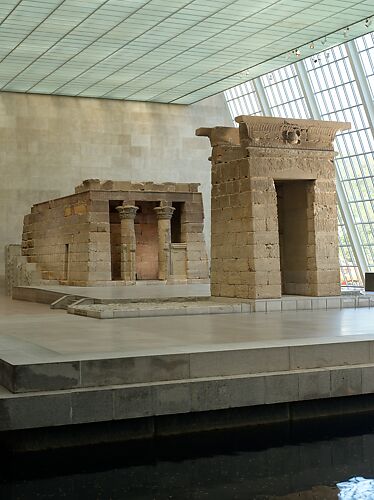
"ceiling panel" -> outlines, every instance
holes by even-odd
[[[370,18],[374,10],[374,0],[263,0],[259,2],[244,0],[48,0],[1,0],[0,5],[0,90],[5,91],[56,94],[63,95],[190,104],[239,83],[290,63],[298,56],[289,53],[294,49],[300,49],[302,58],[370,31],[372,27],[366,26],[365,19]]]

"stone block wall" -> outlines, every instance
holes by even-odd
[[[97,210],[86,192],[78,195],[62,198],[35,205],[31,208],[31,213],[25,216],[22,238],[22,255],[27,257],[28,262],[38,264],[42,279],[62,282],[70,280],[74,282],[83,282],[89,280],[89,254],[90,244],[94,244],[98,225],[94,219],[97,214],[91,210]]]
[[[204,233],[203,229],[204,225],[204,214],[202,197],[197,191],[192,194],[191,201],[185,201],[181,222],[181,241],[186,243],[187,275],[189,280],[200,279],[204,279],[208,277],[207,271],[208,267],[208,260],[205,243]]]
[[[335,184],[334,153],[332,143],[336,130],[349,128],[349,124],[306,120],[290,120],[275,118],[242,116],[237,118],[239,129],[222,127],[211,129],[198,129],[197,135],[209,136],[212,147],[212,189],[211,212],[212,235],[211,244],[211,289],[214,296],[250,298],[278,298],[283,293],[317,296],[340,294],[337,230],[337,214]],[[278,220],[279,213],[282,226],[280,234]],[[283,203],[279,205],[283,189]]]
[[[198,183],[172,183],[156,184],[151,182],[133,183],[126,181],[100,181],[92,178],[77,186],[74,194],[34,205],[30,214],[25,216],[22,240],[22,254],[28,263],[36,265],[43,281],[74,285],[109,285],[116,281],[131,282],[137,279],[154,279],[199,281],[209,279],[207,254],[204,237],[204,218],[202,196],[198,191]],[[180,228],[181,246],[172,248],[171,243],[170,221],[174,210],[173,202],[181,205]],[[123,270],[124,254],[132,251],[129,246],[131,240],[134,245],[134,260],[133,279],[124,279]],[[161,207],[169,207],[170,219],[160,222],[168,230],[164,243],[160,241],[160,223],[157,211]],[[130,226],[121,219],[121,207],[131,207],[133,217]],[[166,258],[167,274],[164,278],[160,274],[160,261]],[[123,230],[132,226],[133,233],[127,241],[123,236]],[[170,263],[174,258],[174,268]],[[182,255],[186,261],[181,262]],[[182,276],[183,266],[186,270]]]

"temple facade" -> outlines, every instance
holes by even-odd
[[[85,181],[75,189],[75,194],[34,205],[29,215],[25,215],[22,242],[22,254],[28,263],[35,264],[43,282],[82,286],[125,284],[133,284],[139,281],[156,280],[167,283],[204,282],[208,280],[208,263],[203,231],[203,208],[202,195],[198,190],[198,184],[167,183],[157,184],[150,182],[140,183],[92,180]]]
[[[250,116],[238,116],[236,120],[240,128],[228,127],[200,128],[196,132],[197,136],[208,136],[212,145],[211,266],[211,291],[213,296],[250,298],[278,298],[284,295],[327,296],[340,295],[338,249],[337,202],[336,192],[333,141],[337,131],[349,129],[351,124],[334,122]]]

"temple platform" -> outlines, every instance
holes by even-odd
[[[51,310],[45,305],[18,301],[0,297],[0,431],[66,426],[81,424],[156,418],[162,415],[175,416],[238,408],[271,408],[275,405],[309,401],[318,401],[374,393],[374,309],[369,307],[315,310],[277,311],[258,314],[248,313],[217,315],[139,318],[129,318],[106,322],[70,315],[60,310]]]
[[[153,282],[152,286],[145,286],[141,284],[135,286],[89,287],[75,287],[60,285],[30,286],[22,286],[14,287],[12,295],[14,299],[49,304],[52,309],[65,309],[69,313],[99,319],[133,318],[144,317],[177,316],[266,312],[339,309],[351,308],[374,307],[374,296],[369,294],[365,295],[349,293],[333,297],[284,296],[279,299],[256,299],[258,300],[217,297],[210,297],[210,289],[209,284],[164,285]]]
[[[52,285],[30,286],[24,286],[14,287],[12,291],[13,298],[19,300],[24,300],[49,304],[65,295],[74,296],[78,298],[91,298],[102,302],[125,301],[136,301],[143,300],[179,298],[196,297],[210,297],[210,284],[176,284],[168,285],[162,284],[158,281],[140,282],[135,285],[125,286],[80,286]]]

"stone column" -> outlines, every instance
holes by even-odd
[[[116,206],[116,209],[119,213],[121,224],[121,279],[126,282],[131,283],[136,280],[136,240],[134,222],[138,207],[131,205]]]
[[[154,209],[157,215],[158,223],[158,236],[159,248],[158,252],[159,260],[159,267],[158,276],[160,280],[167,280],[170,275],[171,244],[171,219],[175,208],[171,206],[167,205],[165,206],[155,207]]]

